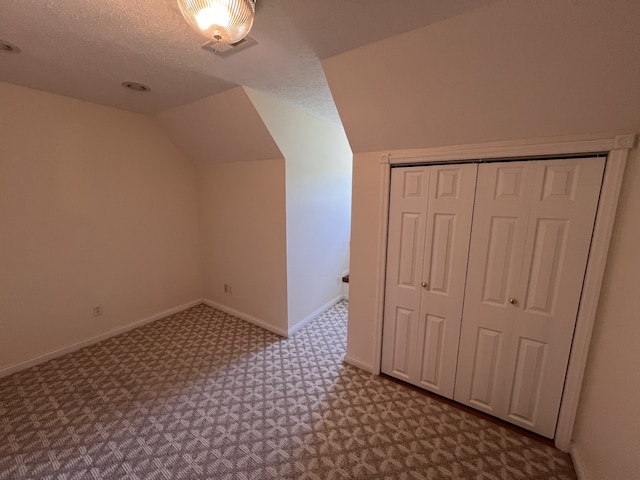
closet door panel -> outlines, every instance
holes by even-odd
[[[442,385],[442,375],[443,363],[446,357],[445,344],[446,327],[447,319],[432,315],[427,314],[421,317],[418,333],[418,340],[419,344],[418,348],[421,358],[419,383],[424,385],[428,388],[435,389]]]
[[[392,170],[383,338],[382,367],[383,372],[442,395],[452,398],[455,378],[460,327],[477,169],[476,164],[462,164],[422,167],[396,168]]]
[[[512,387],[508,415],[511,420],[530,426],[534,424],[536,413],[539,407],[542,380],[547,354],[547,344],[526,338],[520,337],[516,357],[514,381]]]
[[[558,299],[559,280],[566,260],[566,248],[568,233],[570,227],[568,218],[543,218],[537,217],[534,225],[530,225],[533,231],[533,241],[531,245],[530,259],[527,263],[529,267],[528,280],[522,292],[524,301],[523,308],[529,312],[549,316],[553,314],[554,307]]]
[[[518,228],[522,223],[517,216],[492,216],[487,238],[485,271],[482,280],[482,302],[488,305],[504,306],[507,300],[507,295],[511,277],[513,276],[514,266],[513,262],[518,260],[518,252],[514,252],[514,241]]]
[[[425,236],[425,229],[429,188],[429,167],[403,167],[392,169],[391,179],[389,225],[388,237],[383,336],[382,371],[406,381],[411,381],[417,377],[418,368],[416,364],[418,329]]]
[[[529,222],[529,233],[525,247],[522,277],[518,298],[523,300],[516,305],[517,320],[514,324],[514,342],[518,347],[507,375],[514,377],[508,414],[509,421],[549,437],[554,434],[584,277],[605,163],[604,157],[538,162]],[[520,376],[527,380],[520,381]]]
[[[455,397],[459,401],[551,438],[554,434],[596,212],[605,159],[592,158],[506,163],[480,166],[478,177],[478,193],[473,228]],[[498,345],[496,354],[487,345]],[[499,340],[489,341],[492,336]]]
[[[405,380],[410,380],[411,366],[411,357],[412,349],[411,340],[415,329],[417,312],[397,307],[395,310],[395,315],[391,320],[394,329],[392,334],[393,342],[393,357],[388,368],[388,373]]]
[[[418,336],[419,372],[417,385],[449,398],[453,396],[466,273],[477,171],[477,164],[431,166],[429,196],[427,213],[423,275],[425,284],[422,290]]]
[[[453,243],[455,235],[456,223],[456,214],[437,213],[429,216],[430,232],[431,233],[429,259],[431,266],[428,278],[429,290],[432,292],[437,292],[444,295],[450,295],[451,291],[451,278]]]
[[[535,182],[535,169],[530,162],[485,163],[479,166],[468,267],[467,282],[454,399],[491,414],[498,415],[506,410],[508,404],[509,386],[504,381],[507,367],[505,359],[513,356],[513,347],[509,341],[513,332],[512,314],[514,306],[510,301],[516,297],[521,274],[528,223],[529,206]]]
[[[495,392],[496,372],[500,363],[501,342],[503,334],[498,331],[485,328],[479,328],[477,332],[475,349],[474,353],[473,370],[471,377],[469,400],[470,404],[488,411],[492,411],[494,403],[493,398]]]

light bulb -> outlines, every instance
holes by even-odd
[[[213,5],[203,9],[198,12],[195,17],[196,22],[201,30],[204,31],[215,25],[227,28],[231,22],[231,14],[226,6],[218,4]]]

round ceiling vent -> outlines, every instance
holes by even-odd
[[[150,92],[151,90],[152,89],[148,86],[140,83],[134,82],[122,82],[121,84],[123,87],[136,92]]]
[[[20,49],[17,46],[13,45],[8,42],[1,40],[0,41],[0,53],[13,53],[15,54],[20,53]]]

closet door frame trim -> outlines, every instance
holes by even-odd
[[[587,136],[538,139],[431,148],[383,155],[380,162],[380,176],[382,197],[380,213],[378,274],[377,281],[374,347],[375,356],[372,374],[380,374],[381,365],[388,222],[391,166],[398,165],[438,164],[471,161],[489,161],[566,156],[566,155],[607,154],[607,159],[581,298],[554,440],[556,447],[566,453],[570,450],[571,440],[590,343],[599,299],[624,171],[629,150],[635,147],[636,134],[622,134],[614,136]]]

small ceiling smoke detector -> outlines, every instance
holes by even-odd
[[[148,86],[140,83],[134,82],[122,82],[121,84],[123,87],[136,92],[150,92],[151,90],[152,89]]]
[[[0,41],[0,53],[12,53],[16,54],[20,53],[20,49],[17,46],[13,45],[8,42],[1,40]]]

